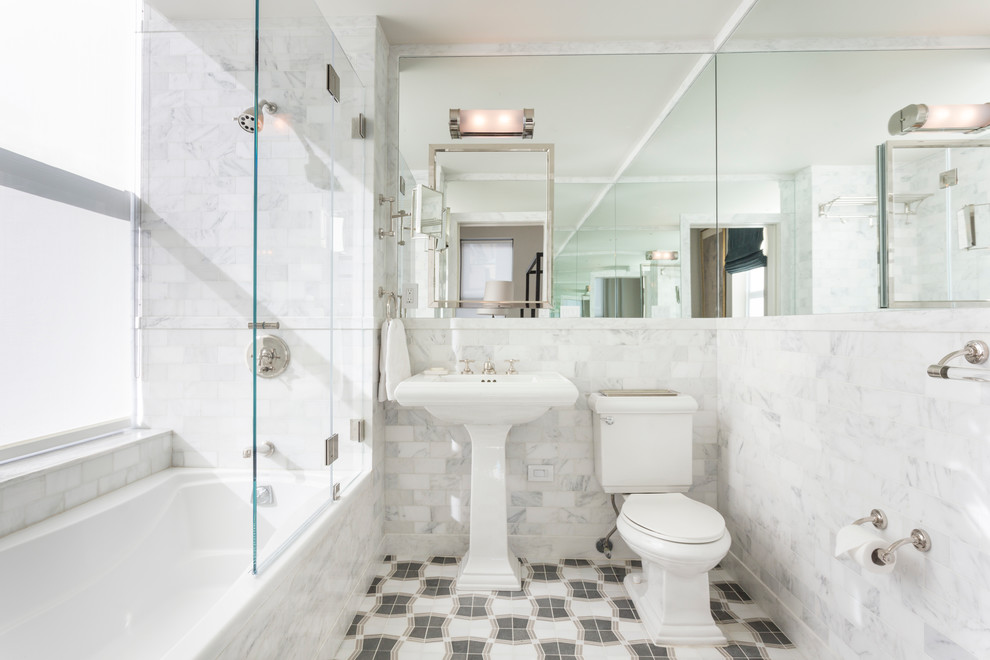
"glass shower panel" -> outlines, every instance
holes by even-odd
[[[971,140],[960,141],[890,142],[887,146],[887,215],[886,219],[889,303],[891,307],[949,306],[959,303],[990,303],[990,194],[986,186],[986,172],[990,164],[990,142]]]
[[[365,89],[338,41],[334,37],[330,62],[340,80],[340,100],[332,106],[331,174],[332,178],[331,210],[329,227],[332,250],[332,317],[331,321],[332,363],[333,427],[339,438],[338,458],[333,465],[334,482],[343,490],[359,475],[370,470],[370,450],[363,439],[364,419],[370,418],[371,397],[361,360],[369,351],[371,334],[362,329],[363,301],[370,268],[363,257],[371,236],[362,230],[362,220],[366,211],[365,170],[366,166],[363,115],[365,107]]]
[[[341,461],[328,465],[328,454],[344,454],[348,472],[361,467],[361,447],[353,449],[334,389],[344,381],[335,372],[335,356],[362,354],[359,349],[341,351],[339,344],[353,339],[345,336],[337,319],[358,316],[353,310],[363,274],[351,256],[359,254],[354,228],[361,215],[359,190],[363,189],[363,149],[359,137],[352,138],[352,122],[363,108],[363,89],[316,6],[297,2],[290,7],[261,0],[256,25],[258,51],[256,77],[254,297],[254,382],[255,568],[260,572],[318,512],[331,503]],[[350,395],[364,387],[359,381],[344,390]]]

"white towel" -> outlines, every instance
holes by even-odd
[[[380,360],[381,379],[379,389],[379,397],[380,401],[389,400],[394,400],[395,387],[401,382],[411,376],[411,367],[406,337],[403,323],[398,319],[394,319],[383,324],[383,334],[382,353]],[[382,385],[384,385],[384,397],[383,399]]]
[[[379,347],[379,370],[378,399],[381,403],[388,400],[386,388],[386,356],[387,352],[386,348],[388,328],[390,322],[387,318],[383,323],[381,331]]]

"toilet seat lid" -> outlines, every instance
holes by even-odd
[[[714,509],[702,503],[692,500],[680,493],[665,493],[663,494],[633,494],[627,497],[620,512],[628,521],[648,534],[657,538],[682,543],[703,543],[714,542],[725,534],[725,522],[723,517]]]

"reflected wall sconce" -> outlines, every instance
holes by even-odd
[[[449,109],[449,126],[451,139],[459,139],[465,137],[501,137],[529,139],[533,138],[534,124],[534,110],[530,108],[518,110]]]
[[[653,261],[676,261],[679,257],[678,251],[658,250],[646,251],[646,259]]]
[[[990,126],[990,102],[981,104],[941,105],[911,104],[893,114],[888,123],[888,130],[891,135],[902,135],[913,132],[953,131],[968,133],[980,132]]]

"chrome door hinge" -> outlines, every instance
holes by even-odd
[[[340,499],[340,493],[341,487],[339,482],[333,483],[332,492],[332,501],[336,501]]]
[[[350,440],[357,442],[363,442],[365,438],[365,424],[363,419],[350,419]]]
[[[340,102],[340,79],[338,75],[330,64],[327,64],[327,77],[326,84],[327,90],[333,97],[335,101]]]
[[[337,460],[339,456],[339,441],[338,434],[334,434],[325,440],[325,465],[329,466]]]

